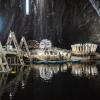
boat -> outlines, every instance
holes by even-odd
[[[66,61],[62,60],[64,61],[34,61],[31,63],[36,64],[66,64],[68,62]]]

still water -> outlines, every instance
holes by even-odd
[[[88,98],[88,100],[92,99],[95,100],[98,98],[100,98],[100,65],[96,63],[84,63],[80,64],[74,63],[67,63],[69,64],[57,65],[44,65],[42,64],[38,65],[34,65],[31,67],[13,67],[13,68],[12,72],[8,73],[0,73],[0,100],[21,100],[19,99],[28,100],[83,100],[81,99],[87,100]]]

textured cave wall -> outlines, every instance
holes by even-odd
[[[19,3],[15,0],[0,0],[0,17],[3,17],[4,21],[3,19],[2,22],[0,24],[3,23],[2,26],[2,28],[4,29],[0,30],[0,41],[4,44],[6,41],[8,35],[10,31],[12,26],[15,19],[15,16],[17,12],[17,8],[19,5]]]
[[[90,3],[89,0],[83,0],[85,1],[77,0],[68,0],[70,1],[66,1],[66,10],[63,12],[66,12],[64,16],[63,28],[63,32],[62,34],[64,42],[62,43],[66,43],[66,42],[70,44],[73,43],[84,42],[82,43],[86,42],[90,42],[99,43],[100,41],[99,36],[100,30],[99,25],[100,27],[100,18]],[[65,35],[69,34],[68,35],[68,36]],[[68,45],[66,44],[65,44],[66,46]]]
[[[51,40],[55,46],[57,46],[65,48],[69,48],[71,44],[81,42],[91,42],[98,43],[99,45],[100,39],[100,18],[94,9],[89,1],[90,0],[30,0],[30,5],[31,10],[30,11],[30,15],[28,16],[25,15],[24,6],[25,8],[25,0],[0,0],[0,15],[5,16],[6,20],[5,27],[4,31],[0,32],[0,38],[3,42],[6,39],[10,29],[14,31],[15,31],[16,34],[19,41],[22,35],[24,35],[25,36],[27,40],[32,39],[40,40],[44,38],[47,38]]]

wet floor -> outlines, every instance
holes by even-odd
[[[57,65],[33,65],[31,69],[31,67],[21,68],[17,67],[13,67],[13,71],[9,73],[0,73],[0,100],[21,100],[19,99],[28,100],[83,100],[81,99],[88,100],[95,100],[99,98],[100,98],[100,65],[95,63],[84,63],[80,64],[74,63],[67,63],[69,64]]]

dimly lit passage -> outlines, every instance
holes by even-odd
[[[100,57],[100,0],[0,0],[0,100],[21,100],[19,99],[28,100],[79,100],[83,99],[86,100],[95,100],[100,99]]]

